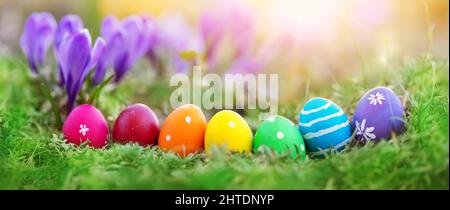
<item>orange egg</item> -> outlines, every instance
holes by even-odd
[[[175,109],[166,119],[161,128],[158,140],[158,145],[164,152],[172,151],[184,157],[191,153],[201,152],[204,147],[204,138],[207,122],[205,117],[200,108],[192,104],[187,104]]]

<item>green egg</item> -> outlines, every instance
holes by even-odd
[[[303,139],[296,126],[289,120],[281,116],[272,116],[263,121],[263,122],[257,130],[255,135],[254,140],[253,148],[255,152],[265,152],[269,150],[273,150],[277,154],[281,155],[284,154],[288,154],[292,157],[296,157],[298,156],[302,159],[306,159],[306,154],[305,145]]]

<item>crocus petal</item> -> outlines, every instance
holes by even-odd
[[[101,83],[103,80],[106,74],[107,69],[108,67],[107,63],[102,61],[102,59],[100,59],[97,63],[94,73],[94,75],[92,79],[92,83],[93,85],[97,85]]]
[[[114,82],[119,82],[128,70],[128,66],[129,52],[127,47],[124,46],[131,44],[128,41],[128,33],[124,30],[120,30],[116,32],[115,41],[111,41],[112,45],[111,48],[115,48],[109,53],[113,54],[111,56],[111,64],[114,68],[115,74]]]
[[[147,45],[147,50],[144,52],[142,53],[144,54],[147,52],[152,48],[153,48],[157,39],[157,34],[156,25],[154,21],[154,20],[147,16],[143,16],[142,18],[144,26],[144,32],[145,36],[142,37],[144,43],[145,41]]]
[[[40,13],[33,13],[27,20],[24,27],[24,31],[21,38],[21,46],[23,50],[25,55],[27,56],[28,60],[30,66],[33,71],[38,72],[37,65],[38,65],[36,60],[35,49],[37,44],[37,40],[35,43],[32,39],[33,36],[40,36],[37,32],[40,22],[38,19],[40,19]]]
[[[117,83],[121,81],[123,76],[124,76],[128,69],[127,68],[129,58],[129,54],[127,53],[122,53],[115,58],[114,63],[115,76],[114,81],[115,82]]]
[[[113,35],[112,36],[106,45],[104,51],[101,55],[97,63],[94,76],[93,79],[93,84],[96,85],[100,84],[103,80],[105,76],[107,69],[111,64],[113,59],[121,52],[124,45],[124,35],[122,32],[118,32]]]
[[[193,51],[199,54],[204,51],[204,43],[201,39],[198,33],[191,28],[183,17],[179,15],[174,16],[169,16],[162,19],[158,22],[157,27],[158,39],[154,50],[153,48],[153,53],[157,53],[160,58],[167,57],[170,59],[170,67],[174,69],[177,72],[184,72],[189,69],[192,65],[192,61],[183,60],[180,56],[181,52],[189,51]]]
[[[103,54],[106,49],[106,43],[103,38],[100,37],[96,39],[94,46],[92,50],[91,56],[91,60],[88,66],[87,67],[88,70],[92,69],[98,62],[100,58]]]
[[[86,68],[90,62],[91,50],[91,39],[89,33],[87,29],[84,29],[78,33],[74,36],[69,50],[67,55],[68,57],[66,65],[66,68],[69,69],[69,73],[74,82],[81,80],[83,75],[86,70]],[[75,89],[71,91],[79,91]]]
[[[119,28],[120,27],[119,20],[114,16],[107,16],[103,21],[101,27],[101,34],[106,40],[108,42],[111,36],[112,37],[114,35]]]
[[[113,66],[116,74],[115,79],[116,82],[119,81],[128,69],[128,57],[129,49],[132,48],[131,43],[129,39],[127,31],[123,28],[123,24],[118,21],[116,17],[112,16],[107,16],[104,20],[101,27],[101,32],[102,36],[106,39],[107,45],[107,50],[101,57],[96,68],[95,73],[93,80],[93,84],[99,84],[104,78],[106,71],[109,66]]]
[[[122,28],[124,31],[125,37],[125,41],[127,48],[123,53],[118,54],[115,58],[114,64],[116,75],[115,82],[119,82],[122,78],[148,50],[150,42],[149,41],[152,32],[150,28],[148,21],[144,21],[143,17],[134,16],[130,16],[123,20],[122,24]]]
[[[66,36],[73,34],[83,29],[84,25],[82,21],[79,16],[71,14],[72,15],[67,15],[63,17],[59,23],[56,33],[55,40],[55,47],[58,48],[62,40],[66,38]]]
[[[31,45],[28,45],[27,38],[27,36],[22,35],[20,39],[20,45],[22,49],[23,52],[27,58],[27,60],[31,69],[33,72],[38,73],[38,70],[36,65],[32,56],[32,52]]]
[[[102,23],[101,33],[107,44],[107,50],[98,61],[93,80],[93,84],[99,84],[103,79],[109,66],[113,66],[115,73],[115,82],[119,82],[122,78],[135,64],[138,60],[148,52],[150,47],[156,39],[154,25],[150,18],[137,16],[129,16],[120,22],[113,16],[107,16]]]
[[[84,71],[82,77],[81,75],[80,83],[80,87],[91,70],[93,68],[100,63],[98,62],[106,50],[106,44],[103,38],[100,37],[96,39],[94,46],[91,53],[90,60],[90,61]]]
[[[57,49],[60,66],[62,71],[68,97],[67,106],[69,112],[72,109],[76,98],[91,68],[96,65],[99,59],[101,58],[106,46],[105,41],[101,38],[97,39],[93,48],[91,48],[91,37],[87,29],[84,29],[62,41],[60,47]]]
[[[200,29],[199,28],[201,37],[205,43],[205,52],[206,60],[209,61],[215,59],[215,58],[220,41],[221,42],[223,35],[223,24],[222,19],[217,16],[219,15],[215,15],[208,13],[206,13],[201,16],[199,25]]]
[[[228,17],[230,25],[229,24],[231,38],[235,48],[235,57],[240,57],[249,49],[253,39],[254,39],[254,32],[255,34],[254,27],[255,29],[254,19],[252,15],[251,10],[245,7],[240,7],[232,6],[228,9],[230,9],[230,16]]]
[[[177,55],[174,55],[172,58],[172,63],[177,73],[186,73],[189,69],[190,63],[188,61],[184,60]]]
[[[34,40],[36,44],[37,56],[37,61],[39,66],[43,65],[44,58],[47,53],[48,49],[51,45],[53,42],[55,34],[56,28],[56,22],[54,18],[51,14],[47,13],[42,13],[41,22],[40,24],[43,24],[38,28],[37,29],[37,34],[39,34],[38,39],[39,41]]]
[[[68,40],[62,42],[59,56],[62,70],[66,73],[65,83],[66,89],[68,96],[68,101],[67,105],[70,112],[74,104],[76,98],[81,88],[81,86],[85,78],[88,64],[90,63],[91,57],[91,39],[89,33],[87,29],[83,29]]]
[[[218,42],[222,34],[223,30],[222,20],[216,15],[215,15],[208,13],[204,13],[200,18],[200,22],[199,24],[201,37],[208,42]]]
[[[67,15],[63,17],[59,23],[58,27],[56,31],[54,50],[54,53],[56,58],[58,62],[59,76],[60,81],[59,83],[62,87],[65,83],[65,73],[64,73],[58,58],[59,52],[58,54],[58,49],[61,45],[63,41],[69,39],[70,36],[72,36],[78,32],[83,29],[84,25],[82,21],[79,16],[71,14],[72,15]]]
[[[58,49],[56,49],[57,53],[56,52],[57,56],[55,56],[58,60],[59,70],[60,68],[60,73],[65,84],[67,82],[69,75],[69,66],[67,65],[69,57],[68,56],[69,51],[71,47],[74,36],[69,36],[62,40]]]
[[[136,55],[137,59],[142,57],[149,49],[153,43],[155,28],[154,23],[147,17],[139,17],[140,21],[142,24],[142,29],[141,29],[139,38],[137,41]]]
[[[28,17],[25,23],[23,32],[20,39],[20,45],[24,53],[28,60],[31,69],[37,74],[39,68],[43,65],[45,55],[47,54],[48,49],[52,43],[54,39],[54,35],[56,28],[56,22],[53,16],[48,13],[45,12],[41,13],[34,13]]]
[[[148,51],[153,32],[151,23],[146,19],[136,16],[130,16],[124,20],[122,24],[124,29],[127,33],[127,38],[126,40],[128,44],[128,59],[126,65],[126,70],[131,69],[134,64]]]
[[[262,63],[260,62],[256,59],[244,57],[240,59],[232,65],[228,72],[231,73],[244,73],[242,74],[249,73],[257,73],[262,67]]]
[[[133,63],[136,56],[138,56],[138,51],[142,43],[139,43],[140,38],[143,28],[142,21],[136,16],[129,16],[123,21],[122,25],[127,35],[126,40],[128,44],[127,43],[128,50],[129,51],[126,53],[130,55],[126,56],[128,60],[124,61],[123,66],[123,68],[126,72],[130,68],[132,63]]]

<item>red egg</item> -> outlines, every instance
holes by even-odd
[[[88,104],[84,104],[75,108],[69,115],[65,121],[62,130],[64,135],[68,142],[74,144],[79,145],[89,139],[89,145],[95,148],[100,148],[104,147],[107,143],[109,130],[107,122],[100,111],[93,106]]]
[[[134,104],[125,108],[120,114],[116,120],[113,129],[113,141],[118,143],[125,144],[130,142],[134,142],[138,143],[142,146],[147,146],[155,144],[159,133],[159,124],[158,119],[152,109],[147,106],[143,104]]]

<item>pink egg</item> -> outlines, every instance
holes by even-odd
[[[75,108],[69,115],[65,121],[64,125],[62,130],[64,135],[68,142],[74,144],[79,145],[89,139],[89,145],[95,148],[100,148],[104,147],[107,143],[109,130],[107,122],[101,112],[93,106],[88,104],[84,104]]]

